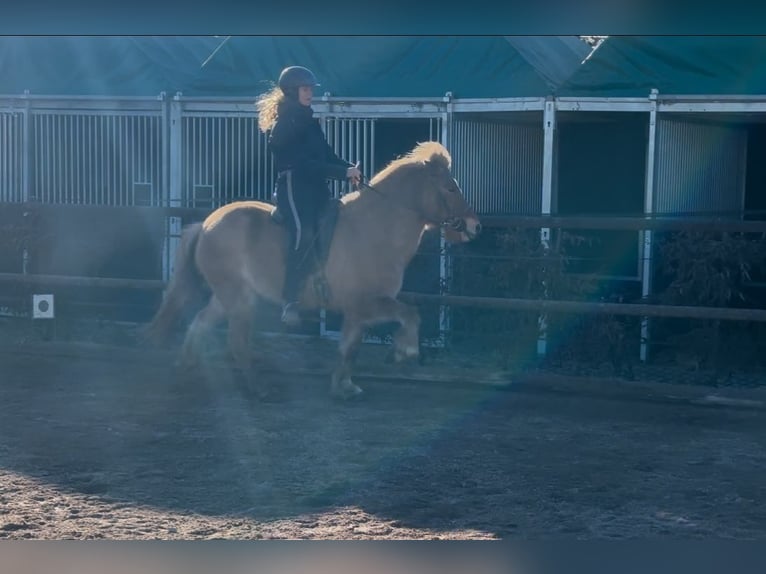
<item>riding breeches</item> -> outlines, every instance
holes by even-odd
[[[286,275],[283,296],[289,302],[297,300],[302,281],[315,264],[315,239],[320,214],[326,203],[326,190],[316,188],[317,186],[298,181],[293,172],[287,171],[279,174],[276,189],[277,206],[284,219],[290,234],[290,239],[287,250]]]

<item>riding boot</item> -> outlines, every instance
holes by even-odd
[[[300,271],[297,259],[298,252],[292,251],[288,257],[288,265],[286,271],[284,294],[283,295],[285,301],[281,318],[282,322],[290,326],[295,326],[300,323],[298,295],[300,279]]]
[[[287,264],[283,297],[285,301],[283,308],[282,321],[290,326],[294,326],[300,323],[299,308],[299,303],[300,293],[304,278],[306,274],[306,270],[311,264],[311,255],[309,252],[313,247],[309,244],[302,242],[298,250],[292,249],[288,252]]]

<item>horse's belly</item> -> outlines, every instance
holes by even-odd
[[[364,265],[340,267],[329,262],[326,272],[326,279],[332,295],[332,307],[339,308],[344,307],[347,301],[357,301],[361,299],[380,298],[395,298],[402,289],[404,271],[390,268],[380,265]]]

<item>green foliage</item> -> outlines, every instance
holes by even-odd
[[[754,276],[766,272],[766,242],[761,234],[727,233],[707,231],[692,231],[670,234],[658,244],[658,278],[666,283],[657,296],[662,304],[718,307],[759,306],[749,286]],[[665,353],[660,353],[673,362],[697,370],[710,367],[717,373],[737,366],[752,367],[762,363],[763,348],[751,334],[763,327],[741,322],[655,320],[653,333],[664,345]]]
[[[595,276],[571,273],[574,259],[570,251],[591,241],[568,231],[552,230],[551,239],[546,246],[541,240],[539,229],[510,229],[489,234],[480,243],[458,248],[453,266],[453,295],[580,301],[598,299],[599,282]],[[462,308],[453,310],[453,343],[461,349],[492,350],[504,369],[512,362],[530,364],[536,362],[536,343],[541,332],[540,315],[537,311],[505,311]],[[622,348],[625,336],[620,318],[602,316],[574,317],[571,313],[545,317],[545,337],[552,342],[549,360],[561,362],[565,356],[577,355],[587,360],[620,362],[619,352],[613,352],[613,348]],[[598,352],[588,354],[585,349]]]
[[[751,280],[751,274],[754,269],[763,270],[766,257],[763,240],[756,241],[740,233],[688,232],[680,232],[659,243],[660,272],[672,281],[661,295],[661,301],[667,304],[717,306],[726,306],[746,301],[745,284]]]
[[[590,241],[574,233],[553,230],[549,244],[543,246],[537,229],[511,229],[489,233],[479,242],[454,249],[452,293],[456,295],[556,300],[629,302],[640,297],[638,286],[631,292],[622,292],[596,276],[573,273],[576,261],[572,254]],[[672,305],[710,306],[759,306],[750,283],[766,272],[766,242],[762,236],[711,232],[683,232],[670,234],[658,243],[655,260],[658,281],[656,303]],[[632,377],[632,363],[637,360],[640,340],[640,318],[606,314],[549,313],[545,318],[548,365],[575,369],[612,363],[614,374]],[[717,370],[737,364],[753,366],[764,362],[760,334],[765,326],[738,322],[656,319],[652,320],[651,339],[669,345],[671,364],[696,368],[711,367]],[[461,351],[491,352],[504,368],[511,363],[536,363],[536,348],[541,326],[539,312],[484,310],[472,308],[453,308],[452,313],[452,344]]]

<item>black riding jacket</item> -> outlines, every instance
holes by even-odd
[[[337,156],[332,148],[327,142],[318,120],[314,118],[312,109],[292,100],[285,100],[279,106],[277,119],[269,135],[270,148],[273,155],[277,173],[292,169],[294,194],[305,199],[315,194],[328,194],[327,179],[346,179],[347,169],[353,165]]]

